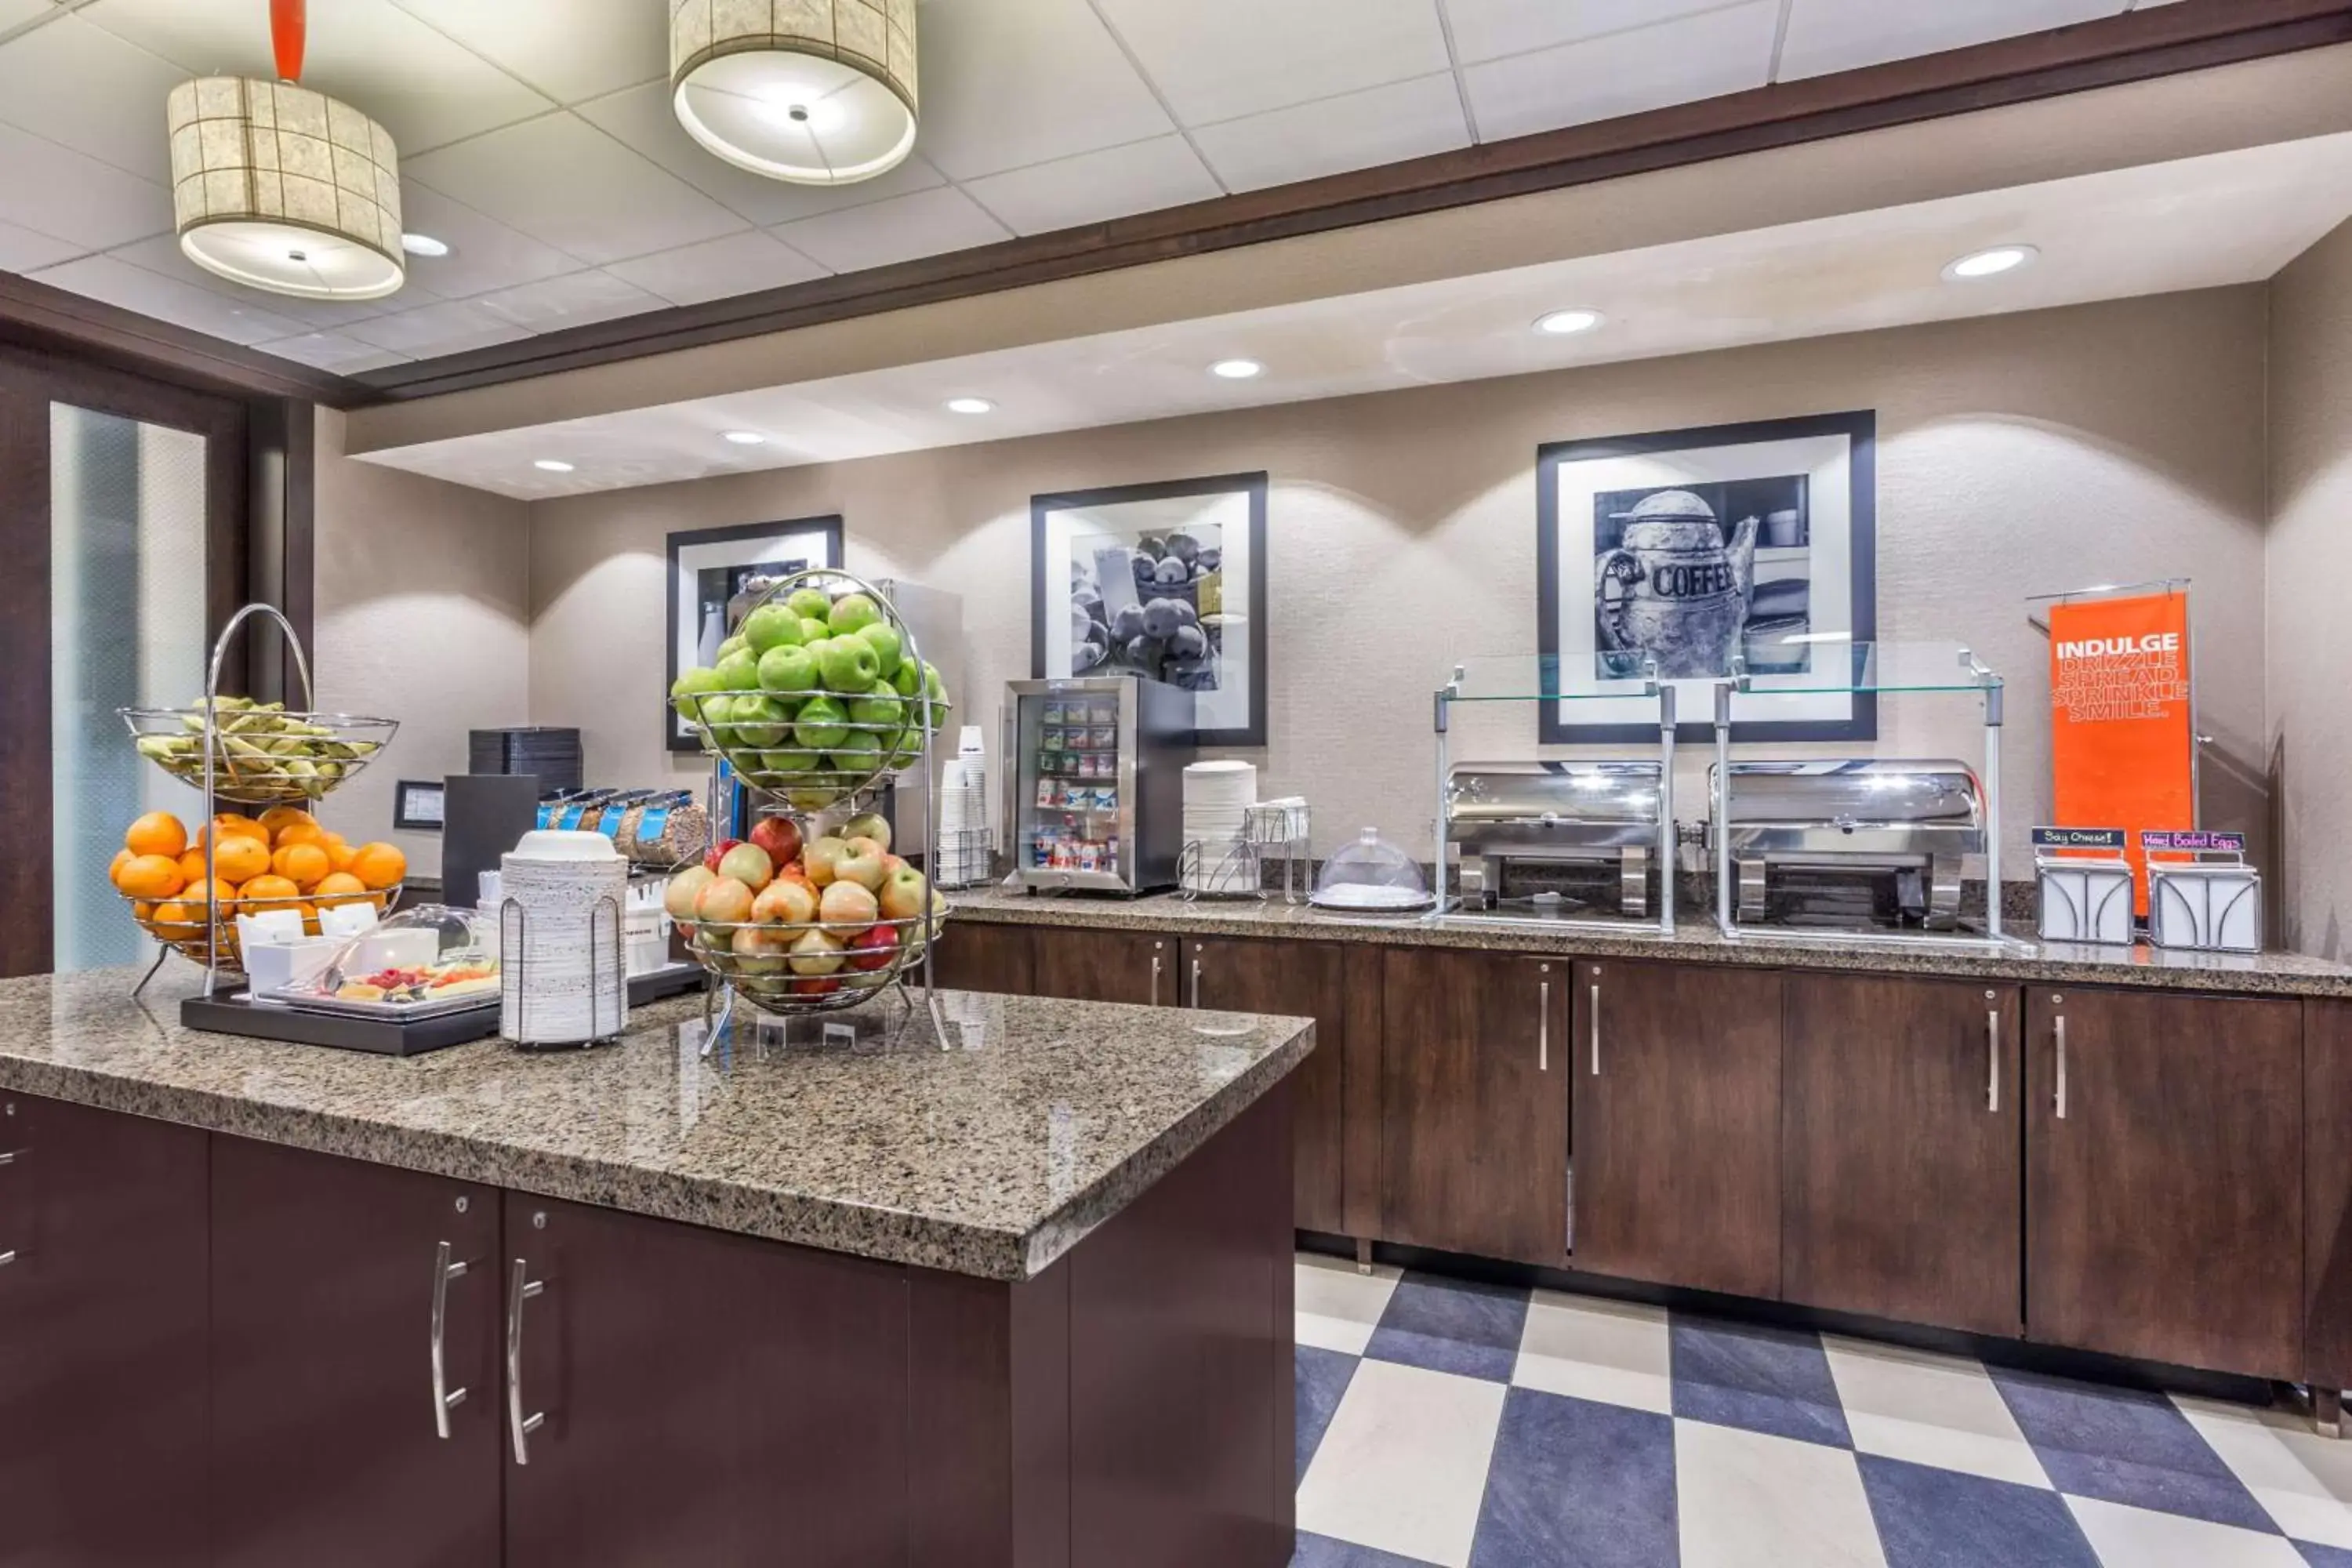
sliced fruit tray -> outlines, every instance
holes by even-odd
[[[201,790],[205,785],[206,755],[211,754],[215,799],[252,807],[317,801],[352,777],[378,755],[398,730],[398,721],[357,715],[290,711],[278,703],[257,704],[244,698],[219,698],[210,720],[204,706],[174,709],[128,709],[121,710],[139,752],[175,778]]]

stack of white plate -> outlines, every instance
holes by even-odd
[[[625,968],[620,926],[627,898],[627,867],[612,842],[598,832],[542,830],[527,833],[501,862],[501,1034],[509,1040],[530,1046],[579,1044],[619,1035],[625,1015]]]
[[[1257,774],[1254,763],[1238,761],[1207,761],[1189,764],[1183,771],[1183,839],[1187,845],[1199,845],[1198,855],[1187,860],[1184,881],[1188,890],[1210,893],[1239,893],[1255,890],[1252,858],[1241,849],[1247,808],[1256,800]]]
[[[940,863],[936,879],[941,887],[969,887],[987,879],[990,868],[985,765],[978,726],[964,726],[957,756],[942,764],[939,801]]]

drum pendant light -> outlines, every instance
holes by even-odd
[[[899,164],[911,150],[917,134],[916,0],[671,0],[670,52],[674,113],[689,134],[719,157],[768,177],[797,184],[836,185],[869,179]]]
[[[297,85],[305,39],[304,0],[271,0],[273,47],[281,81],[212,76],[181,83],[168,97],[175,219],[183,253],[211,272],[255,289],[302,298],[357,300],[389,296],[404,282],[397,153],[390,135],[370,118],[339,100]]]

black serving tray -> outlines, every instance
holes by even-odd
[[[364,1019],[307,1012],[285,1006],[255,1004],[239,993],[187,997],[181,1005],[181,1024],[186,1028],[407,1058],[497,1035],[501,1008],[495,994],[478,1007],[414,1020]]]

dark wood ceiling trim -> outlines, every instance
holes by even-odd
[[[2352,41],[2352,0],[2187,0],[2178,4],[2000,41],[1584,125],[699,304],[646,313],[359,376],[371,401],[412,399],[1303,235],[1324,232]]]
[[[371,400],[373,395],[355,382],[14,274],[0,272],[0,340],[94,361],[199,390],[250,396],[295,397],[336,406],[352,406]]]

